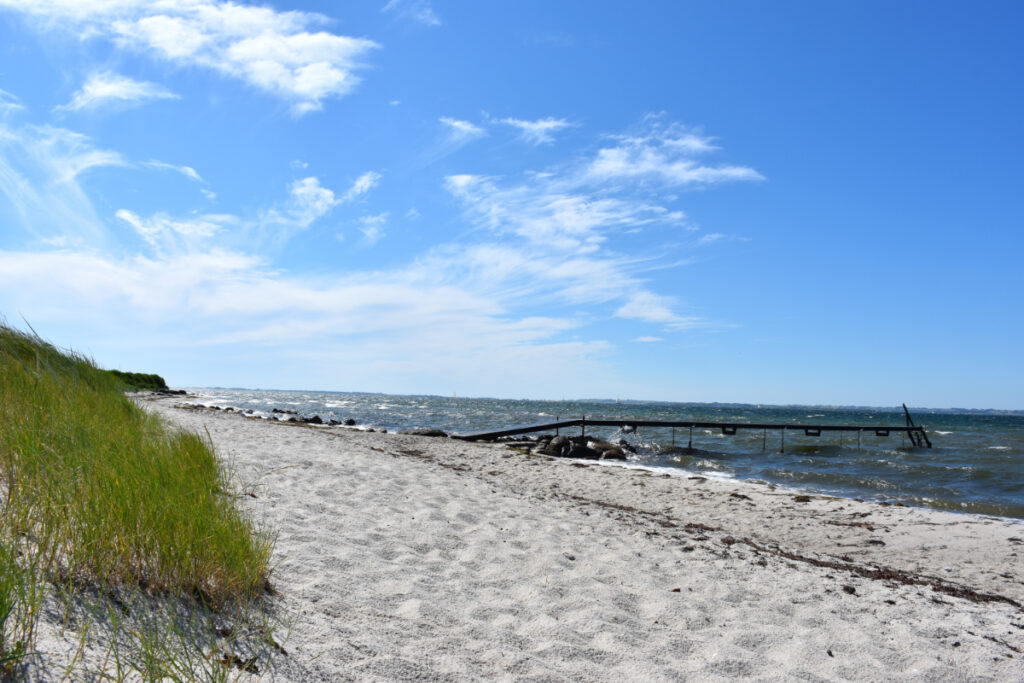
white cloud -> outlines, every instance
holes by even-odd
[[[648,291],[638,291],[631,296],[629,300],[616,311],[614,315],[622,318],[635,319],[647,322],[663,324],[673,329],[680,329],[700,326],[704,322],[698,318],[681,317],[672,311],[673,302],[671,298],[658,295]]]
[[[204,238],[212,236],[223,227],[223,223],[230,221],[234,217],[227,217],[219,215],[208,215],[189,220],[179,220],[173,219],[164,214],[157,214],[149,219],[145,219],[126,209],[122,209],[115,213],[116,217],[129,224],[146,241],[151,245],[158,248],[167,244],[169,240],[178,236],[186,238]]]
[[[381,174],[373,171],[368,171],[357,178],[349,189],[342,197],[341,200],[346,202],[351,201],[364,194],[377,185],[381,177]]]
[[[526,391],[542,377],[585,377],[590,381],[603,372],[587,361],[609,350],[604,341],[564,341],[557,337],[575,326],[562,318],[511,315],[492,299],[466,287],[445,283],[443,274],[414,269],[355,273],[326,280],[306,280],[275,271],[262,259],[236,252],[214,249],[154,258],[113,258],[93,254],[50,251],[42,253],[0,251],[0,310],[33,310],[33,322],[47,335],[52,324],[77,324],[76,348],[106,350],[99,363],[124,362],[126,356],[111,350],[123,347],[127,353],[152,353],[154,360],[165,355],[221,358],[214,369],[205,364],[196,381],[219,382],[236,359],[273,355],[260,381],[272,386],[346,387],[388,391],[408,387],[456,386],[459,393],[483,393],[495,387],[508,395]],[[253,381],[249,365],[237,381]],[[508,368],[522,368],[522,372],[510,378]]]
[[[470,219],[482,226],[499,233],[512,233],[541,245],[562,250],[593,251],[605,240],[605,233],[662,219],[666,211],[643,201],[598,196],[575,190],[557,179],[546,177],[506,187],[499,186],[495,179],[465,174],[446,177],[446,188],[465,204]]]
[[[619,149],[635,155],[648,148],[656,152],[658,165],[642,173],[661,173],[659,182],[632,183],[636,169],[611,171],[601,165],[608,155],[607,149],[562,166],[524,174],[517,180],[468,174],[449,175],[445,180],[446,189],[463,205],[465,218],[477,229],[500,240],[500,244],[480,245],[461,254],[461,266],[488,273],[478,286],[489,278],[495,287],[505,287],[505,296],[549,296],[576,303],[620,302],[615,312],[617,317],[661,324],[673,330],[704,324],[699,318],[681,316],[674,312],[671,299],[657,295],[637,275],[643,271],[678,266],[686,261],[677,259],[666,265],[658,264],[671,250],[699,248],[722,239],[716,232],[670,246],[645,239],[651,255],[623,258],[611,247],[644,231],[666,227],[694,232],[683,211],[663,204],[678,201],[677,188],[693,184],[695,179],[673,176],[665,167],[693,162],[695,168],[705,168],[692,159],[693,154],[706,154],[714,149],[709,140],[683,131],[680,127],[648,119],[639,134],[615,137]],[[752,179],[756,172],[748,168],[741,176]],[[710,175],[701,171],[706,182]]]
[[[391,12],[405,20],[417,23],[424,26],[431,27],[441,26],[441,22],[434,11],[431,3],[427,0],[390,0],[381,11],[386,12]]]
[[[383,229],[387,223],[389,216],[388,211],[380,214],[369,216],[365,216],[359,219],[360,224],[359,229],[363,234],[365,243],[371,246],[375,244],[385,236]]]
[[[307,227],[316,220],[329,213],[340,201],[333,191],[320,185],[318,178],[312,176],[293,182],[290,188],[290,214],[299,227]]]
[[[184,2],[151,2],[147,0],[105,0],[93,2],[70,0],[0,0],[0,4],[25,13],[39,20],[43,30],[60,27],[73,34],[110,39],[120,46],[147,53],[186,67],[200,66],[243,81],[288,102],[295,114],[321,109],[323,101],[349,94],[360,81],[355,74],[362,66],[362,59],[378,45],[370,40],[337,35],[316,28],[328,20],[319,14],[295,11],[280,12],[270,8],[215,0],[188,0]]]
[[[189,179],[201,183],[205,182],[195,169],[186,165],[176,165],[156,160],[151,160],[140,164],[143,166],[160,170],[165,170],[177,172]]]
[[[0,90],[0,114],[6,114],[9,112],[24,109],[24,105],[21,104],[19,98],[1,89]]]
[[[20,231],[41,240],[61,240],[67,244],[101,244],[108,238],[80,182],[80,176],[94,169],[106,167],[127,167],[131,164],[117,152],[95,147],[89,137],[66,129],[49,126],[24,126],[11,129],[0,124],[0,195],[7,203],[0,202],[0,217],[6,234],[10,235]]]
[[[634,342],[645,343],[652,343],[664,341],[664,339],[660,337],[650,336],[641,336],[633,339]]]
[[[94,109],[113,104],[126,105],[137,105],[149,100],[162,99],[179,99],[178,95],[158,84],[136,80],[108,71],[92,74],[78,91],[73,96],[71,102],[56,108],[60,110],[76,111],[86,109]]]
[[[448,139],[449,143],[457,145],[462,145],[480,138],[486,135],[486,131],[481,127],[464,120],[460,120],[449,117],[441,117],[439,121],[448,127]]]
[[[702,186],[726,182],[765,180],[762,175],[751,167],[731,165],[708,165],[698,160],[698,156],[717,150],[710,139],[688,131],[677,125],[662,125],[659,117],[647,117],[643,129],[636,135],[614,137],[616,145],[600,149],[583,172],[586,182],[608,182],[642,180],[655,180],[672,187]]]
[[[501,119],[500,122],[519,129],[521,138],[527,142],[535,145],[544,144],[551,144],[554,140],[553,133],[573,125],[563,119],[547,118],[531,121],[512,118]]]
[[[725,235],[718,233],[709,233],[701,236],[695,243],[696,246],[704,246],[716,243],[717,242],[725,237]]]
[[[93,147],[90,137],[66,129],[49,126],[41,126],[27,129],[33,136],[28,143],[33,146],[36,157],[49,165],[54,181],[67,183],[75,180],[78,175],[90,169],[105,166],[130,166],[129,162],[118,152]]]

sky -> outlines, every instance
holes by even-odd
[[[586,397],[678,401],[1024,409],[1024,208],[1023,5],[1018,2],[563,1],[497,0],[470,3],[427,0],[224,2],[217,0],[0,0],[0,313],[8,323],[89,355],[102,367],[161,374],[172,385],[553,399]]]

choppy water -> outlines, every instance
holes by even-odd
[[[675,430],[664,429],[642,428],[635,434],[621,434],[614,428],[587,428],[587,433],[614,439],[623,438],[640,447],[631,459],[634,465],[674,468],[707,476],[753,480],[812,492],[980,514],[1024,519],[1024,416],[913,411],[915,422],[926,427],[934,448],[912,449],[908,439],[898,434],[883,438],[864,432],[858,445],[855,433],[809,437],[786,431],[784,452],[780,452],[780,434],[740,430],[730,437],[711,430],[693,430],[693,452],[687,452],[688,430]],[[268,416],[273,408],[295,410],[303,416],[320,415],[324,420],[353,418],[361,428],[397,430],[419,427],[431,427],[462,434],[578,417],[605,419],[724,421],[799,424],[903,425],[903,410],[732,406],[702,404],[628,403],[481,399],[365,394],[206,389],[193,389],[199,403],[252,410]]]

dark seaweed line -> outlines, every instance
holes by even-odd
[[[824,568],[847,572],[872,580],[895,582],[904,585],[929,586],[936,592],[978,603],[1000,602],[1022,609],[1024,605],[1006,596],[985,592],[934,577],[916,574],[888,567],[876,566],[868,567],[847,562],[824,560],[795,553],[776,547],[765,546],[751,539],[726,536],[720,540],[727,545],[742,543],[759,552]],[[695,523],[683,523],[665,514],[645,511],[630,506],[595,500],[571,494],[555,494],[574,501],[640,516],[665,528],[681,529],[689,533],[722,532],[721,528]]]

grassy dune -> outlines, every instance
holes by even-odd
[[[82,356],[58,350],[36,337],[0,324],[0,662],[10,664],[32,651],[38,607],[47,586],[84,587],[103,594],[159,596],[191,600],[205,609],[222,612],[246,603],[266,588],[272,541],[235,507],[231,484],[207,441],[197,435],[174,430],[136,406],[122,394],[123,382]]]

